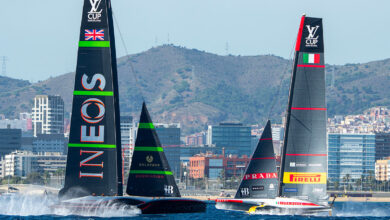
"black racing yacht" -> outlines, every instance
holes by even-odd
[[[120,120],[117,67],[112,10],[110,0],[84,0],[81,26],[73,97],[73,101],[65,180],[65,184],[59,193],[60,202],[52,207],[56,209],[66,209],[75,214],[82,212],[95,213],[102,209],[117,209],[125,207],[138,207],[143,214],[205,212],[206,204],[200,200],[180,198],[179,192],[153,125],[145,104],[143,104],[135,150],[127,188],[127,193],[133,196],[123,196],[123,185],[121,147]]]

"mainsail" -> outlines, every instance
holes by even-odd
[[[131,164],[126,193],[130,195],[153,197],[180,197],[180,193],[177,186],[173,175],[171,171],[155,129],[145,104],[143,103],[135,146]]]
[[[75,81],[71,122],[65,181],[65,185],[59,196],[76,197],[87,195],[122,195],[122,172],[120,124],[117,70],[113,23],[110,0],[85,0],[83,10]]]
[[[277,194],[278,178],[275,157],[272,140],[271,124],[269,120],[266,125],[253,155],[243,178],[235,196],[235,198],[264,198],[271,199],[275,198]]]
[[[285,134],[282,155],[279,195],[286,197],[292,197],[317,202],[324,202],[327,198],[326,190],[327,166],[326,126],[325,80],[324,49],[322,19],[302,16],[296,46],[287,113]]]

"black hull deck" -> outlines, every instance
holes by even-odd
[[[158,214],[179,213],[196,213],[205,212],[206,210],[206,203],[202,201],[193,199],[185,199],[178,198],[174,199],[155,199],[137,206],[142,212],[142,214]]]
[[[205,212],[207,204],[200,200],[185,198],[159,198],[135,197],[93,197],[89,196],[85,197],[63,201],[52,207],[55,209],[64,209],[68,210],[72,213],[76,214],[81,213],[96,213],[100,209],[122,209],[123,207],[134,208],[138,208],[142,214],[159,214],[182,213],[198,213]]]

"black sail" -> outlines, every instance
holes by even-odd
[[[327,168],[326,125],[327,111],[326,113],[325,90],[325,81],[324,48],[322,19],[303,16],[300,25],[296,46],[287,113],[285,134],[282,155],[279,195],[283,196],[303,199],[315,202],[325,202],[327,198],[326,188]]]
[[[119,104],[117,71],[114,33],[110,0],[85,0],[83,10],[78,53],[73,100],[71,123],[65,181],[65,185],[59,196],[76,197],[87,195],[123,195],[122,171]]]
[[[126,193],[130,195],[153,197],[180,197],[180,193],[177,186],[160,142],[146,106],[145,103],[143,103],[135,146],[131,164]]]
[[[272,199],[276,197],[278,188],[278,178],[276,166],[276,160],[273,147],[271,125],[269,120],[266,125],[253,155],[243,178],[235,196],[235,198],[263,198]]]

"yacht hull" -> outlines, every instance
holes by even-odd
[[[100,210],[111,209],[111,210],[127,208],[138,208],[142,214],[157,214],[180,213],[194,213],[205,212],[206,208],[206,203],[200,200],[176,197],[164,198],[134,197],[130,196],[113,197],[93,196],[83,197],[74,199],[64,200],[52,207],[57,210],[64,209],[73,214],[86,213],[96,213]]]
[[[308,215],[324,213],[331,211],[331,207],[327,205],[322,205],[307,201],[291,198],[278,197],[274,199],[216,199],[216,209],[222,209],[240,211],[245,211],[251,213],[255,213],[258,211],[262,212],[263,211],[269,212],[273,214],[289,214]]]

